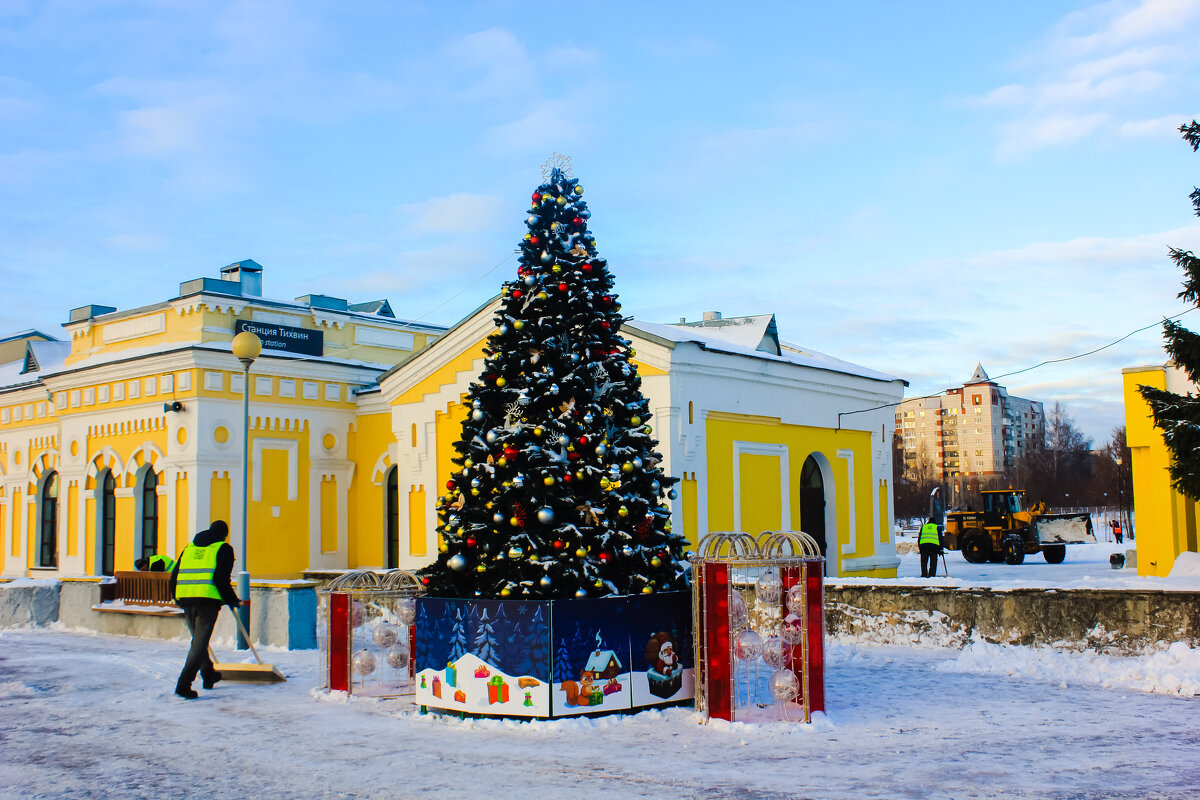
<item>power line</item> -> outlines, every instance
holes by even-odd
[[[1133,330],[1117,339],[1104,345],[1088,351],[1065,357],[1046,360],[1028,367],[995,376],[990,380],[997,380],[1031,371],[1050,364],[1063,363],[1093,355],[1116,345],[1136,334],[1160,325],[1169,320],[1176,320],[1197,309],[1193,307],[1174,315],[1165,317],[1162,322],[1155,322]],[[853,411],[839,412],[837,430],[841,430],[841,420],[843,416],[874,411],[897,406],[904,402],[915,400],[930,399],[941,396],[949,389],[945,389],[937,393],[923,396],[905,398],[895,402]]]
[[[446,305],[472,288],[489,275],[496,270],[512,259],[513,254],[510,254],[485,272],[481,274],[473,281],[465,286],[458,292],[414,319],[407,321],[412,322],[419,322],[440,308]]]

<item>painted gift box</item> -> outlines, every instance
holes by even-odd
[[[416,703],[423,708],[459,713],[547,718],[616,711],[691,702],[693,695],[691,592],[684,591],[647,595],[561,600],[485,600],[427,597],[417,599],[415,668],[417,679]],[[456,685],[466,698],[451,697],[433,689],[432,679],[444,675],[447,685]],[[668,676],[672,691],[667,691],[659,676]],[[480,680],[459,680],[459,675],[474,675]]]
[[[488,694],[489,704],[503,703],[507,703],[509,699],[509,685],[498,675],[492,678],[488,683]]]

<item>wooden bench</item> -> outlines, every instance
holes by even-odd
[[[180,616],[183,612],[174,602],[169,589],[170,572],[132,571],[119,571],[114,573],[115,581],[101,584],[100,603],[92,608],[97,611],[116,613],[147,614],[162,616]]]

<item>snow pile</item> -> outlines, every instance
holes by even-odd
[[[1200,577],[1200,553],[1188,552],[1182,552],[1177,557],[1169,575],[1172,578],[1195,577]]]
[[[1067,652],[1052,649],[992,644],[983,641],[969,643],[954,659],[939,664],[936,668],[943,672],[1001,675],[1059,684],[1063,688],[1070,684],[1118,688],[1158,694],[1168,694],[1192,697],[1200,695],[1200,649],[1194,649],[1181,642],[1172,643],[1163,650],[1138,656],[1112,656],[1089,651]]]

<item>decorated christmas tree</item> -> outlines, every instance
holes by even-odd
[[[483,370],[466,395],[468,411],[456,449],[455,470],[438,502],[439,558],[422,572],[434,596],[476,598],[528,597],[549,599],[647,593],[687,588],[686,538],[672,532],[664,497],[673,482],[662,470],[630,343],[619,334],[623,320],[607,262],[597,254],[583,188],[571,174],[569,160],[557,156],[548,163],[525,220],[528,231],[520,245],[517,277],[503,285],[495,332],[487,340]]]

